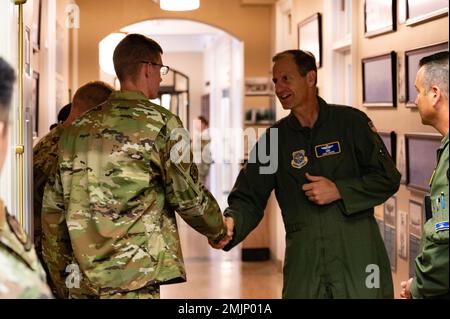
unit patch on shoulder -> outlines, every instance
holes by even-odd
[[[24,250],[28,251],[32,248],[32,244],[30,239],[24,231],[14,216],[9,214],[6,214],[6,218],[9,225],[12,231],[18,240],[24,245]]]
[[[336,155],[340,153],[341,153],[341,148],[340,144],[337,140],[336,142],[332,142],[325,144],[315,146],[315,149],[316,157],[319,158],[327,156]]]
[[[292,155],[293,158],[291,162],[292,167],[299,169],[305,166],[308,162],[308,157],[304,154],[306,154],[305,150],[298,150],[300,151],[293,152]]]
[[[373,132],[377,133],[377,130],[372,121],[369,121],[368,124],[370,128]]]
[[[437,232],[445,230],[449,230],[449,222],[447,221],[443,222],[436,223],[435,227],[435,231]]]

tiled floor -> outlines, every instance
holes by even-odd
[[[179,299],[267,299],[281,298],[282,284],[282,274],[276,268],[275,263],[271,261],[259,262],[241,262],[240,257],[240,248],[236,247],[228,253],[210,248],[204,237],[197,233],[181,221],[179,223],[180,235],[187,272],[187,283],[169,285],[161,287],[161,298],[166,299],[170,298]]]

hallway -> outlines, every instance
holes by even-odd
[[[183,221],[177,217],[187,274],[187,283],[169,285],[161,287],[161,299],[277,299],[281,298],[282,286],[282,273],[278,271],[274,261],[252,262],[242,262],[240,256],[240,246],[236,247],[229,252],[220,251],[210,248],[205,238],[193,230]]]

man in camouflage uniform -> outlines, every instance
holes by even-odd
[[[58,163],[54,179],[50,179],[44,194],[42,214],[43,238],[43,257],[56,284],[67,283],[70,298],[159,298],[159,285],[185,281],[186,277],[175,217],[175,210],[191,226],[214,243],[227,242],[231,237],[223,221],[219,206],[214,198],[199,182],[197,167],[192,162],[192,154],[183,147],[189,145],[189,137],[179,118],[160,106],[148,101],[157,97],[162,74],[167,74],[169,68],[162,65],[162,48],[154,41],[139,34],[130,34],[119,43],[114,52],[114,65],[122,90],[112,94],[106,102],[83,115],[63,132],[59,144]],[[65,267],[70,264],[72,270],[66,278]]]
[[[13,216],[9,215],[0,198],[0,299],[35,298],[52,298],[51,292],[46,284],[45,273],[40,264],[30,240]],[[0,172],[3,165],[6,153],[7,143],[7,128],[9,109],[9,105],[12,93],[12,89],[15,76],[14,70],[0,57]]]
[[[449,200],[449,115],[449,87],[448,83],[449,61],[449,51],[443,51],[421,59],[419,63],[420,68],[417,73],[415,85],[418,92],[416,102],[423,124],[433,126],[443,137],[440,147],[437,152],[437,164],[430,181],[431,190],[430,194],[431,210],[431,218],[424,223],[421,244],[421,250],[415,261],[415,277],[401,283],[402,290],[401,295],[402,299],[411,298],[417,299],[422,298],[449,298],[449,210],[448,206]]]
[[[76,92],[73,99],[73,107],[70,108],[70,112],[67,118],[64,122],[60,123],[39,141],[33,148],[33,181],[34,191],[33,195],[34,211],[34,241],[36,248],[36,252],[42,261],[41,252],[41,212],[44,189],[50,175],[54,172],[57,162],[57,147],[62,131],[72,123],[79,116],[95,106],[103,103],[114,90],[109,84],[99,81],[94,81],[86,84],[79,88]]]

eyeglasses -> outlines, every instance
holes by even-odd
[[[146,61],[140,61],[140,63],[151,64],[151,65],[160,66],[160,74],[163,75],[167,75],[169,71],[170,68],[167,66],[160,64],[152,62]]]

